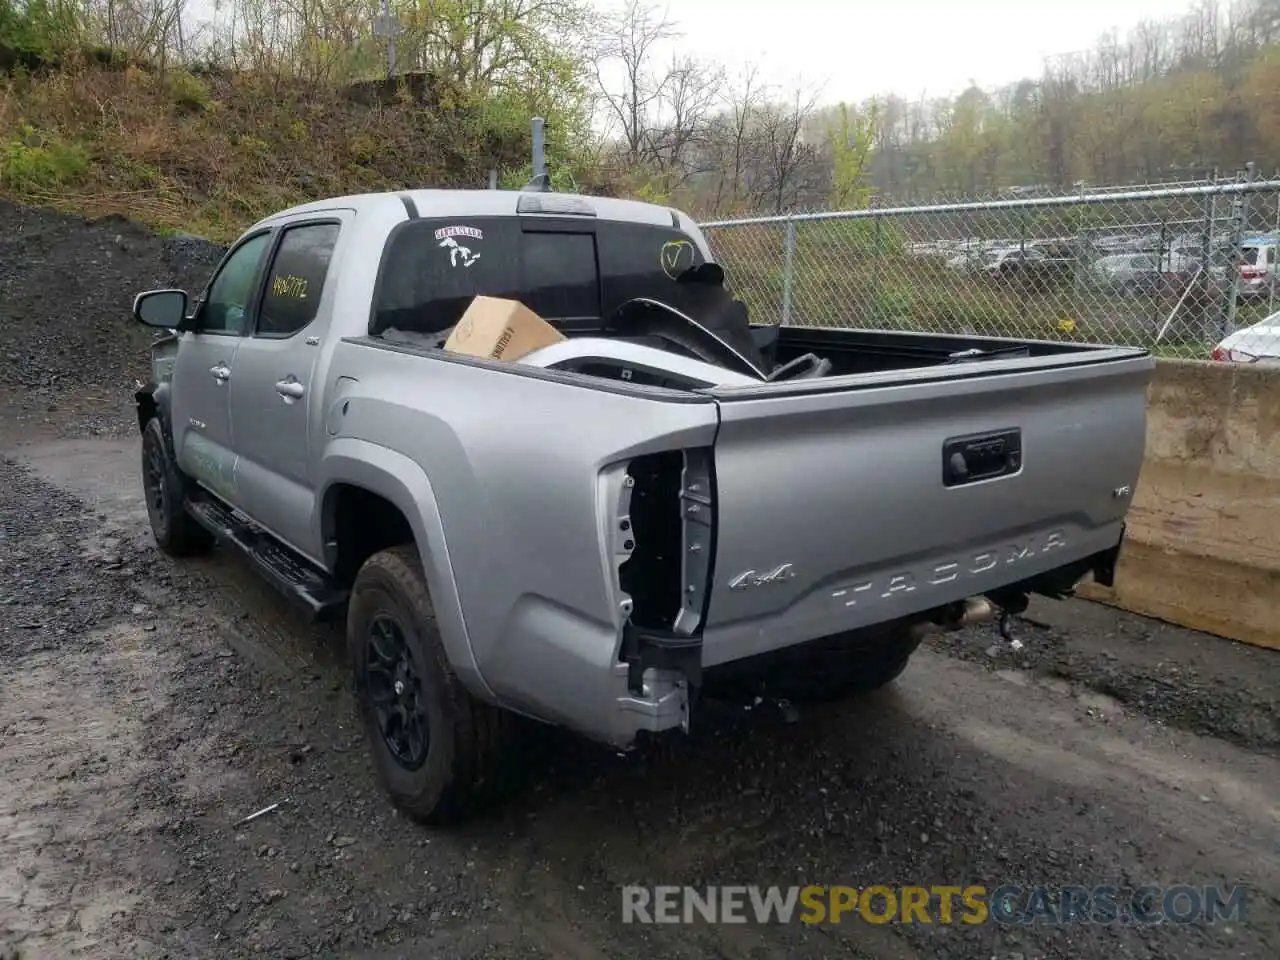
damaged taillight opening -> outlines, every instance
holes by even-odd
[[[630,610],[624,631],[623,658],[632,665],[633,687],[639,691],[644,670],[650,667],[680,669],[695,683],[699,665],[701,629],[705,616],[714,557],[714,486],[712,452],[709,447],[677,451],[667,451],[635,458],[627,468],[629,495],[627,515],[619,524],[625,525],[627,558],[618,567],[619,587],[630,599]]]
[[[627,471],[631,489],[628,517],[620,521],[630,544],[629,557],[619,567],[619,586],[631,599],[630,624],[648,629],[670,630],[680,610],[679,565],[671,561],[678,555],[680,538],[679,492],[684,457],[679,450],[639,457],[631,462]]]

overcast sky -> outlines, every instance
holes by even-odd
[[[955,94],[974,81],[984,88],[1039,74],[1045,57],[1087,49],[1112,27],[1124,33],[1142,20],[1175,17],[1190,11],[1191,0],[691,0],[666,6],[669,18],[679,23],[685,36],[676,43],[685,50],[732,66],[758,62],[772,83],[794,85],[795,76],[823,87],[823,102],[855,101],[890,92],[909,98]],[[612,2],[597,0],[599,7],[614,7]]]
[[[680,26],[684,36],[665,45],[667,57],[674,49],[717,61],[732,69],[756,62],[766,83],[793,88],[799,78],[809,86],[821,86],[823,102],[860,101],[876,94],[894,93],[907,98],[956,94],[973,81],[985,88],[1039,75],[1046,57],[1086,50],[1111,28],[1124,34],[1143,19],[1166,19],[1189,13],[1193,0],[684,0],[647,0]],[[197,21],[212,17],[216,0],[188,0],[187,16]],[[600,9],[617,9],[620,0],[589,0]]]

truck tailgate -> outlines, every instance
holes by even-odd
[[[1115,546],[1137,482],[1145,447],[1145,389],[1155,362],[1142,351],[1116,349],[1090,357],[1044,358],[957,366],[898,377],[847,378],[716,391],[721,423],[715,445],[715,571],[703,632],[703,663],[707,666],[931,609],[1023,580]]]

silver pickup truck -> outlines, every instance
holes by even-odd
[[[749,325],[697,225],[681,211],[637,202],[533,192],[416,190],[330,199],[293,208],[258,222],[234,243],[194,303],[182,290],[154,290],[135,299],[135,319],[163,331],[153,351],[154,380],[136,395],[146,504],[159,547],[177,557],[228,543],[319,618],[344,618],[358,701],[382,783],[396,804],[415,818],[439,823],[468,813],[500,782],[505,738],[520,714],[626,750],[643,734],[688,728],[697,697],[832,698],[879,687],[897,677],[926,632],[1025,607],[1029,594],[1065,597],[1086,577],[1110,584],[1144,453],[1145,389],[1154,361],[1141,349],[879,331]],[[478,294],[521,300],[574,345],[554,363],[480,359],[443,350],[444,337]]]

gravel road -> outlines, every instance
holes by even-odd
[[[176,564],[155,551],[145,520],[127,400],[143,343],[110,340],[131,295],[122,281],[96,309],[75,281],[77,311],[57,320],[23,276],[49,283],[68,250],[111,271],[102,247],[129,233],[136,288],[193,276],[215,251],[122,228],[26,213],[19,229],[38,232],[36,264],[0,258],[0,371],[8,402],[0,434],[0,959],[145,957],[778,958],[1165,960],[1280,956],[1280,655],[1181,630],[1081,601],[1033,605],[1018,656],[993,646],[985,628],[933,640],[892,688],[861,700],[804,711],[794,723],[769,708],[745,712],[707,706],[686,741],[625,759],[549,730],[534,739],[517,796],[493,814],[451,832],[432,832],[397,817],[377,790],[356,723],[335,631],[311,626],[232,555]],[[619,886],[627,884],[843,884],[1248,885],[1246,918],[1219,924],[1009,925],[623,925]],[[93,384],[98,402],[60,400],[58,384],[77,376]],[[245,825],[236,821],[273,803],[277,809]],[[38,344],[21,334],[39,318]]]

